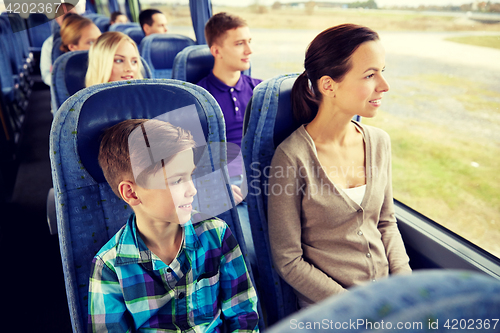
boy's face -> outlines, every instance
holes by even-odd
[[[246,26],[240,27],[226,31],[225,37],[222,37],[221,41],[214,43],[213,48],[215,45],[216,51],[216,59],[224,64],[227,69],[233,71],[241,71],[249,69],[250,65],[250,57],[252,50],[250,46],[251,40],[250,29]]]
[[[193,151],[190,148],[177,154],[161,169],[153,175],[149,176],[145,188],[137,187],[136,191],[141,201],[141,208],[148,219],[154,222],[167,222],[183,224],[189,221],[191,216],[193,198],[197,191],[193,183],[191,176],[195,168],[193,157]]]

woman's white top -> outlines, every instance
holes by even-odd
[[[366,185],[362,185],[357,187],[345,189],[342,190],[350,197],[351,201],[352,200],[358,204],[359,206],[361,203],[365,195],[366,189]]]

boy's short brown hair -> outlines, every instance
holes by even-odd
[[[220,13],[216,14],[209,19],[205,26],[205,36],[208,46],[211,47],[215,43],[221,45],[223,41],[228,30],[235,29],[241,27],[246,27],[247,25],[246,21],[240,17],[235,15],[229,14],[225,12]]]
[[[177,153],[195,147],[195,142],[190,132],[181,128],[160,120],[150,119],[129,119],[121,122],[105,130],[100,145],[98,160],[100,166],[108,183],[116,195],[121,198],[118,187],[121,181],[128,180],[133,181],[144,188],[148,176],[154,174],[170,161]],[[140,131],[143,142],[129,144],[130,135],[134,132],[134,140],[137,138],[135,130]],[[151,159],[151,151],[161,151],[161,161],[156,158],[153,163]],[[134,170],[141,170],[142,172],[134,177],[131,160],[134,164]]]

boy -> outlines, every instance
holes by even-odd
[[[148,9],[140,12],[139,17],[139,21],[140,25],[146,36],[156,33],[167,33],[168,29],[167,28],[167,19],[165,15],[161,11],[154,9]]]
[[[252,52],[250,45],[251,37],[249,29],[245,21],[240,17],[222,12],[217,14],[210,18],[205,27],[205,35],[207,43],[214,58],[214,67],[210,74],[197,83],[211,93],[220,105],[225,118],[227,140],[241,148],[241,143],[245,108],[251,97],[254,89],[262,80],[252,78],[240,72],[250,68],[250,56]],[[235,184],[235,179],[240,178],[242,174],[242,162],[241,158],[228,165],[229,174],[232,179],[232,184]]]
[[[94,257],[89,289],[89,332],[114,332],[159,331],[220,332],[222,323],[231,331],[258,332],[257,297],[248,274],[239,246],[227,225],[215,217],[196,223],[191,204],[196,193],[191,176],[195,168],[192,149],[195,143],[190,133],[169,123],[158,120],[137,119],[124,121],[106,130],[100,145],[99,163],[108,182],[115,193],[131,206],[134,212],[126,224]]]

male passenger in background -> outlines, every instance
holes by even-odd
[[[167,28],[167,19],[165,15],[161,11],[154,9],[147,9],[142,11],[139,15],[139,21],[140,25],[144,32],[146,36],[157,33],[167,33],[168,29]]]
[[[125,15],[119,11],[116,11],[112,13],[110,17],[110,25],[124,23],[128,23],[129,21],[126,15]]]
[[[244,20],[237,16],[222,12],[215,15],[208,21],[205,27],[205,36],[211,52],[215,60],[212,72],[200,81],[196,83],[212,94],[219,104],[223,112],[226,125],[227,141],[235,144],[241,148],[244,115],[246,106],[253,94],[253,90],[262,80],[252,78],[240,72],[250,68],[250,56],[252,52],[250,45],[251,39],[249,28]],[[234,196],[238,204],[243,198],[239,187],[242,181],[243,163],[241,156],[228,166]]]

